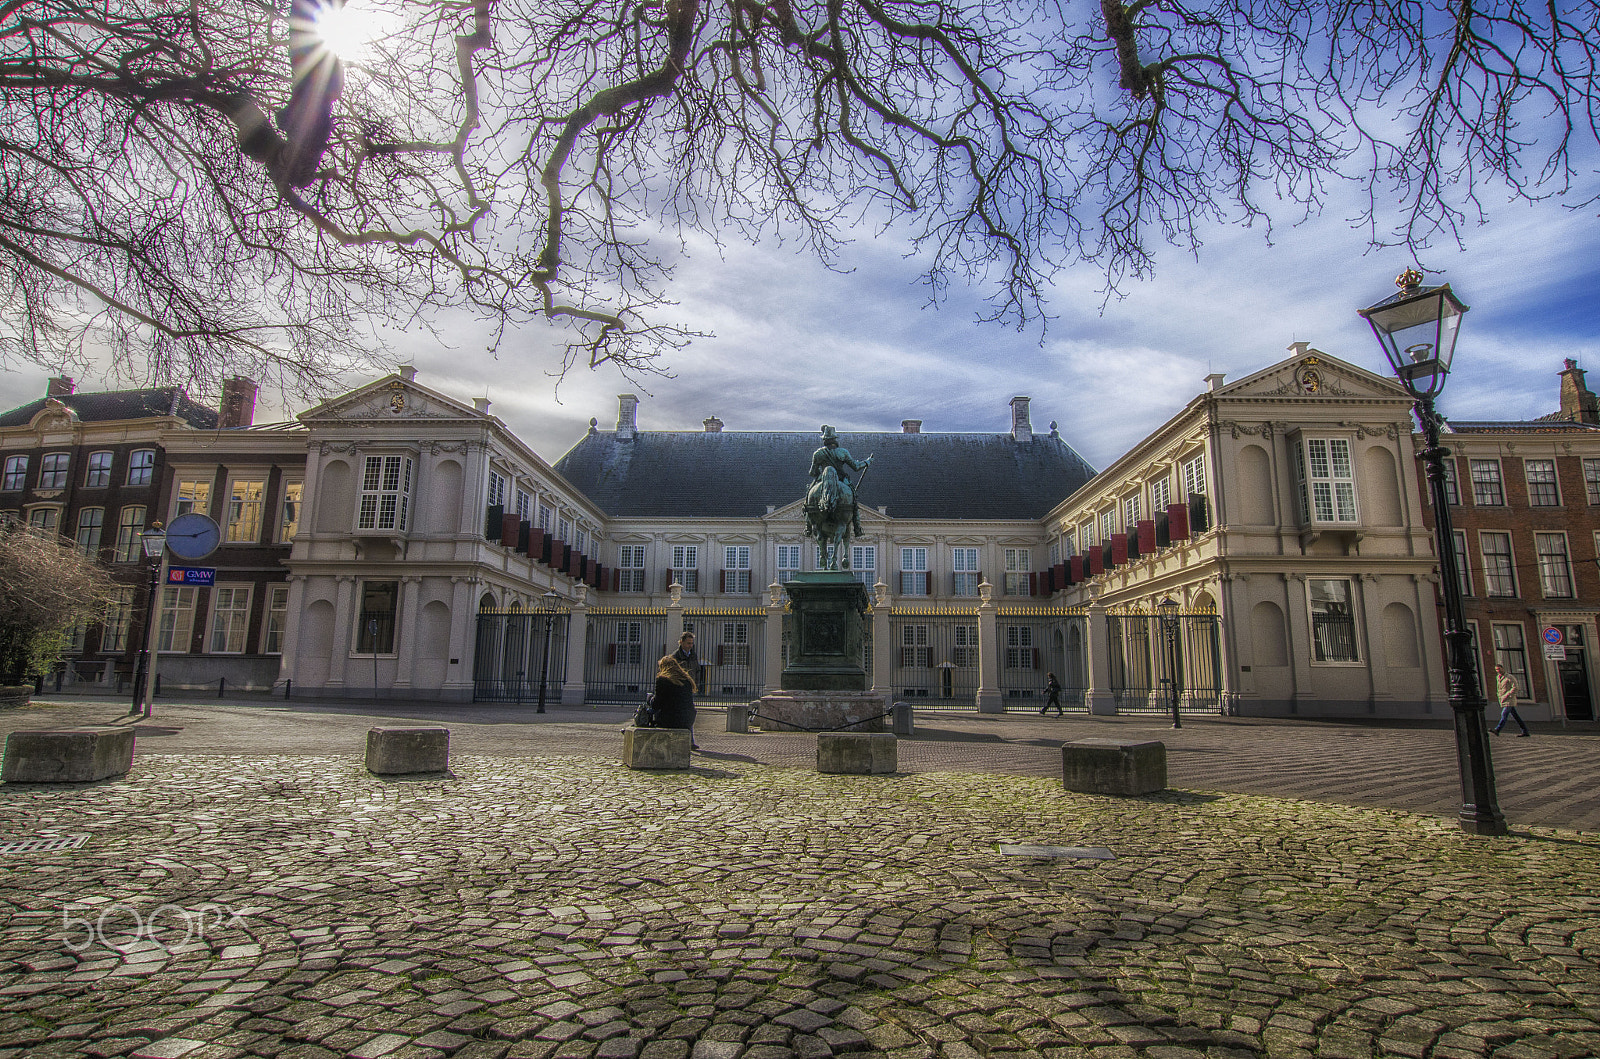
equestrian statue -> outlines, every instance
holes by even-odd
[[[824,444],[813,453],[810,469],[811,484],[807,492],[804,504],[806,535],[816,540],[818,549],[818,568],[824,570],[849,569],[848,542],[851,536],[862,537],[856,486],[852,486],[851,471],[857,472],[863,476],[873,457],[858,462],[839,443],[837,433],[832,426],[824,425],[821,429]]]

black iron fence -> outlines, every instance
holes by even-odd
[[[474,700],[536,704],[543,697],[547,705],[560,700],[560,689],[566,678],[566,650],[569,615],[563,611],[547,612],[509,610],[478,612],[474,663]]]
[[[1213,712],[1220,708],[1221,696],[1219,627],[1216,614],[1208,612],[1181,614],[1168,620],[1149,613],[1132,612],[1108,615],[1109,683],[1119,713],[1170,713],[1175,686],[1179,710]]]

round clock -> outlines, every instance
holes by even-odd
[[[166,545],[173,553],[183,559],[196,560],[204,558],[213,552],[220,541],[220,530],[216,522],[206,515],[196,512],[190,512],[177,516],[167,528]]]

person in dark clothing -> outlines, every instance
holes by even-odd
[[[692,749],[699,749],[693,734],[696,712],[694,697],[697,686],[692,676],[674,654],[660,658],[654,689],[653,700],[657,726],[663,728],[687,729],[690,733]]]
[[[1060,695],[1062,688],[1053,672],[1047,674],[1047,682],[1045,688],[1048,694],[1047,704],[1040,711],[1041,715],[1045,715],[1050,708],[1054,707],[1058,716],[1065,716],[1060,700]]]
[[[696,637],[692,631],[685,631],[681,636],[677,647],[672,656],[681,663],[688,674],[697,684],[703,682],[704,678],[702,665],[696,650]]]

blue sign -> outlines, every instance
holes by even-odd
[[[1559,628],[1553,627],[1546,627],[1543,632],[1543,638],[1546,643],[1552,645],[1560,645],[1563,641],[1563,633]]]
[[[203,567],[171,566],[168,571],[168,584],[191,586],[213,586],[215,581],[216,568]]]

